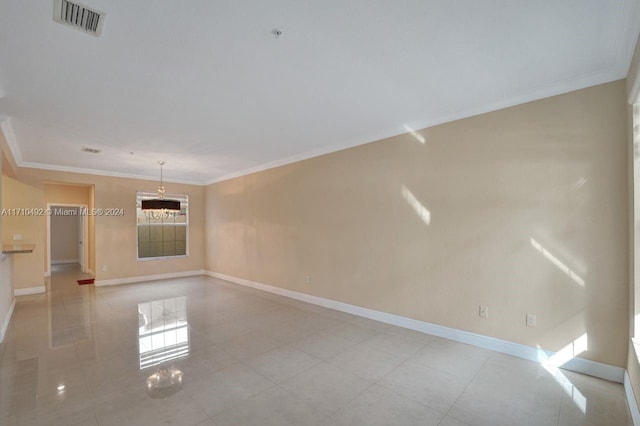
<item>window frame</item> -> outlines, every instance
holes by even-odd
[[[139,257],[139,239],[138,230],[140,226],[162,226],[163,224],[142,224],[138,222],[138,215],[141,208],[141,200],[146,199],[157,198],[159,194],[150,192],[138,191],[136,193],[136,203],[135,208],[136,213],[135,217],[136,223],[136,261],[170,260],[189,257],[189,219],[190,213],[189,202],[189,198],[188,194],[165,194],[165,198],[179,200],[181,204],[181,210],[186,203],[186,217],[184,223],[176,223],[175,226],[185,226],[185,254],[164,256],[146,257]]]

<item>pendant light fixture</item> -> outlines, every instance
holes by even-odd
[[[165,189],[163,185],[163,167],[165,163],[164,161],[158,161],[160,168],[160,185],[158,188],[158,197],[153,199],[142,200],[141,205],[141,209],[145,214],[148,219],[153,219],[157,220],[161,219],[165,219],[173,216],[174,217],[179,214],[181,209],[179,200],[165,199]]]

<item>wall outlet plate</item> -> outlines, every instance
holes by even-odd
[[[481,306],[483,305],[479,306],[479,316],[483,318],[488,318],[489,314],[489,308],[486,306]]]
[[[526,325],[529,327],[536,327],[537,323],[537,318],[536,314],[527,313],[526,318]]]

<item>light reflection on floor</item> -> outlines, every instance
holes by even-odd
[[[245,288],[239,288],[205,276],[109,287],[76,286],[73,271],[61,269],[54,274],[48,294],[20,297],[0,353],[0,424],[53,425],[253,425],[257,424],[300,425],[386,424],[403,425],[474,424],[545,425],[594,424],[632,425],[621,385],[561,370],[550,373],[539,364]],[[150,377],[155,384],[165,379],[179,384],[177,392],[147,393]],[[187,351],[177,357],[173,356],[178,347]],[[151,377],[160,370],[166,376]],[[557,381],[559,371],[565,378]]]
[[[188,356],[189,352],[189,333],[187,311],[187,300],[185,296],[152,301],[138,304],[139,326],[139,343],[140,369],[147,368]]]
[[[587,411],[587,399],[580,391],[566,376],[560,368],[562,366],[584,352],[588,349],[588,335],[586,332],[555,353],[550,356],[539,347],[539,358],[544,369],[561,385],[565,392],[571,399],[579,410],[585,415]]]

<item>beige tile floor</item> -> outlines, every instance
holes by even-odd
[[[19,298],[5,342],[0,347],[0,425],[219,425],[592,425],[632,425],[621,385],[562,370],[553,375],[535,363],[240,287],[204,276],[111,287],[76,286],[76,269],[67,267],[55,271],[46,294]],[[147,378],[162,368],[182,371],[183,382],[164,390],[172,395],[157,398],[146,386]]]

